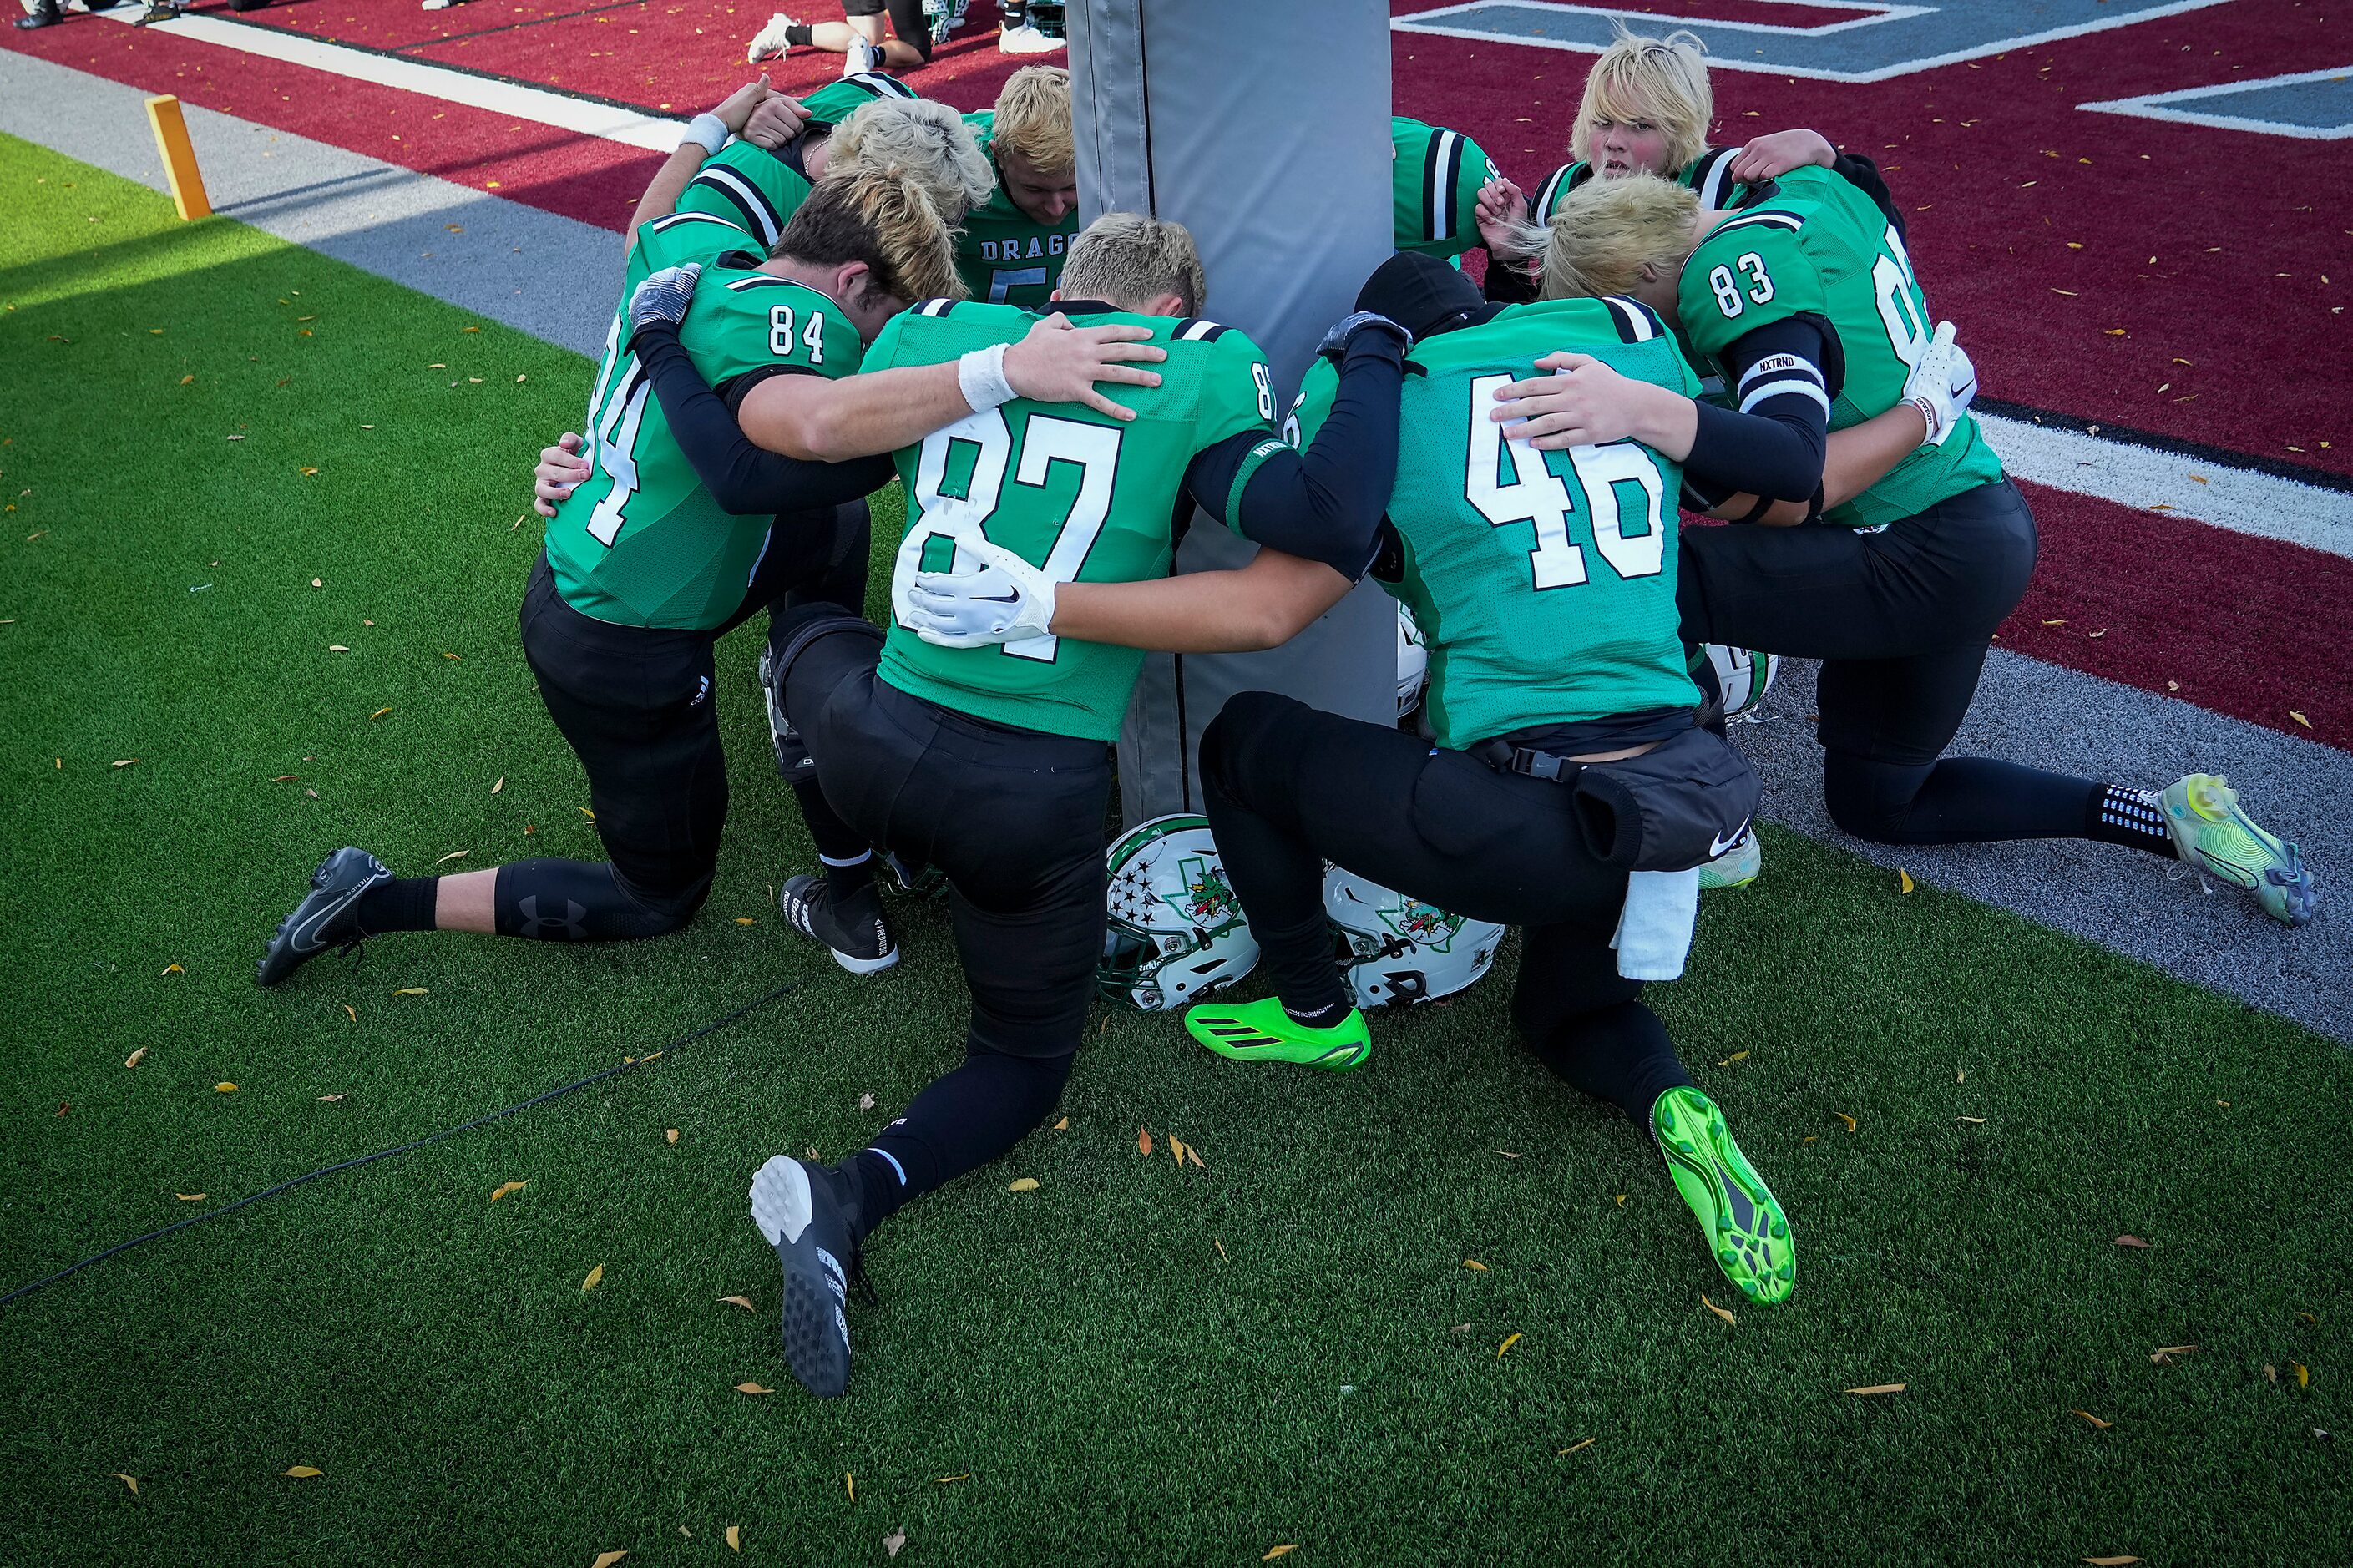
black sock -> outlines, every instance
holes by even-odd
[[[1008,1151],[1051,1111],[1069,1076],[1072,1057],[1023,1058],[968,1046],[965,1062],[926,1087],[868,1146],[841,1164],[859,1194],[860,1237],[905,1204]]]
[[[1642,1003],[1630,999],[1564,1020],[1545,1038],[1527,1042],[1549,1069],[1583,1092],[1618,1105],[1630,1119],[1656,1135],[1651,1113],[1657,1098],[1669,1089],[1692,1083],[1657,1016]]]
[[[808,25],[792,25],[786,29],[786,41],[790,46],[806,47],[813,47],[813,27]]]
[[[2178,848],[2165,823],[2160,798],[2155,792],[2102,784],[2092,790],[2086,805],[2084,836],[2094,840],[2138,849],[2169,859],[2179,859]]]
[[[438,877],[391,879],[373,886],[361,895],[355,913],[361,929],[370,936],[399,931],[435,930]]]
[[[852,860],[843,862],[821,854],[819,859],[831,899],[837,907],[872,889],[875,882],[876,857],[868,849]]]

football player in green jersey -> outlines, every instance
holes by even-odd
[[[967,115],[998,174],[996,193],[966,217],[958,243],[958,267],[975,300],[1037,307],[1046,302],[1058,284],[1067,247],[1079,230],[1070,72],[1060,67],[1030,66],[1012,73],[992,110]]]
[[[1432,257],[1399,255],[1376,273],[1358,301],[1413,328],[1396,474],[1373,575],[1412,611],[1428,644],[1430,742],[1389,724],[1346,720],[1267,691],[1235,696],[1204,733],[1199,760],[1211,829],[1277,994],[1254,1004],[1201,1003],[1187,1010],[1187,1030],[1218,1055],[1346,1070],[1367,1058],[1371,1039],[1334,959],[1323,900],[1326,860],[1451,912],[1526,927],[1513,1016],[1532,1049],[1572,1085],[1616,1104],[1653,1138],[1723,1271],[1752,1300],[1777,1301],[1793,1288],[1795,1254],[1787,1216],[1727,1132],[1722,1110],[1685,1074],[1658,1017],[1640,1001],[1643,981],[1679,974],[1696,903],[1697,865],[1740,837],[1759,798],[1756,776],[1719,736],[1696,726],[1700,695],[1686,674],[1676,607],[1678,465],[1664,454],[1627,440],[1543,455],[1486,416],[1495,389],[1526,377],[1541,356],[1572,346],[1631,381],[1687,397],[1698,384],[1663,321],[1624,299],[1499,306]],[[1332,605],[1349,584],[1328,567],[1262,556],[1244,569],[1144,584],[1050,583],[989,551],[985,573],[918,577],[914,610],[930,635],[1051,635],[1187,653],[1261,647],[1286,638]],[[1312,369],[1287,434],[1313,437],[1331,407],[1332,375]],[[1637,934],[1655,923],[1668,927],[1665,951]]]
[[[1451,259],[1482,244],[1478,220],[1481,192],[1504,178],[1483,149],[1463,133],[1405,117],[1392,116],[1394,248]]]
[[[396,879],[364,849],[342,848],[314,872],[311,890],[269,942],[258,977],[274,984],[317,953],[393,931],[447,929],[554,941],[641,939],[684,925],[707,896],[728,800],[712,682],[712,643],[729,628],[796,589],[864,575],[863,544],[846,561],[835,537],[837,505],[888,481],[890,466],[830,461],[885,451],[973,411],[955,365],[855,377],[866,342],[910,299],[956,287],[947,230],[920,186],[903,174],[871,173],[822,184],[763,260],[742,230],[703,215],[673,215],[645,225],[630,252],[631,282],[700,267],[712,275],[711,303],[685,334],[684,352],[749,408],[798,427],[807,449],[785,485],[749,499],[703,483],[681,455],[633,346],[628,306],[617,315],[592,400],[586,482],[562,487],[522,608],[522,645],[551,716],[583,763],[607,862],[543,858],[445,878]],[[1004,355],[1004,384],[1064,398],[1088,391],[1097,374],[1150,375],[1106,362],[1145,354],[1136,330],[1043,332]],[[803,801],[813,836],[838,861],[846,902],[872,895],[865,845],[833,820],[811,782]],[[877,908],[868,945],[876,968],[892,957]]]
[[[1869,192],[1881,188],[1877,170],[1866,156],[1840,154],[1824,137],[1810,130],[1790,130],[1754,138],[1741,147],[1710,148],[1705,138],[1715,112],[1702,42],[1683,30],[1662,39],[1637,36],[1620,26],[1617,38],[1590,68],[1568,142],[1573,160],[1553,170],[1530,194],[1501,177],[1478,195],[1478,221],[1493,258],[1486,288],[1490,298],[1522,301],[1537,297],[1532,255],[1514,248],[1514,226],[1523,221],[1547,224],[1567,195],[1588,180],[1643,172],[1675,179],[1695,190],[1707,207],[1729,206],[1743,185],[1757,184],[1793,168],[1814,164],[1833,168]]]
[[[1103,826],[1112,779],[1107,751],[1131,698],[1141,654],[1045,637],[950,649],[921,640],[902,618],[885,634],[847,610],[811,605],[782,624],[771,680],[832,805],[866,841],[945,873],[952,926],[973,1004],[963,1063],[924,1090],[866,1150],[830,1168],[781,1154],[762,1167],[752,1188],[754,1215],[785,1268],[785,1352],[797,1379],[821,1396],[843,1390],[850,1355],[842,1303],[850,1261],[867,1232],[910,1200],[1004,1152],[1051,1111],[1082,1037],[1106,927]],[[1054,320],[1140,329],[1165,353],[1158,385],[1103,402],[1008,401],[940,429],[896,454],[911,503],[892,578],[895,603],[920,574],[997,542],[1055,579],[1120,582],[1164,575],[1193,507],[1342,586],[1364,569],[1394,460],[1403,333],[1383,322],[1354,320],[1329,347],[1344,360],[1330,421],[1304,455],[1275,435],[1273,386],[1264,358],[1245,334],[1198,316],[1206,284],[1190,237],[1181,226],[1115,213],[1092,226],[1071,249]],[[900,317],[869,351],[869,367],[952,365],[985,382],[1008,344],[1037,330],[1038,316],[1017,307],[938,299]],[[827,882],[800,877],[783,891],[794,924],[837,951],[846,933]],[[779,441],[746,402],[737,441],[694,453],[698,465],[720,472],[749,460],[740,447]],[[700,423],[683,402],[673,423]]]
[[[1818,688],[1825,804],[1834,823],[1857,837],[1889,845],[2079,837],[2179,860],[2252,893],[2268,915],[2292,926],[2309,921],[2318,899],[2297,849],[2254,823],[2220,777],[2192,773],[2161,791],[2126,787],[1983,758],[1943,758],[1975,694],[1991,634],[2021,598],[2037,555],[2034,518],[1970,415],[1945,417],[1928,386],[1925,441],[1857,494],[1826,493],[1820,455],[1825,431],[1854,426],[1920,391],[1917,372],[1940,348],[1897,218],[1825,170],[1788,172],[1733,213],[1703,209],[1690,190],[1648,175],[1591,184],[1571,195],[1552,224],[1544,275],[1548,294],[1631,292],[1672,319],[1694,356],[1721,371],[1735,409],[1630,385],[1600,366],[1579,366],[1506,389],[1497,417],[1520,419],[1539,446],[1636,437],[1681,454],[1702,479],[1757,497],[1742,520],[1761,521],[1771,501],[1803,502],[1804,527],[1702,530],[1684,536],[1680,602],[1685,638],[1824,659]]]

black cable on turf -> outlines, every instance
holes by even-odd
[[[674,1051],[716,1031],[811,983],[811,976],[785,984],[668,1043],[656,1051],[547,1090],[523,1101],[416,1140],[316,1169],[254,1194],[109,1247],[47,1276],[0,1295],[1,1306],[138,1246],[262,1201],[317,1178],[414,1150],[506,1117],[644,1065],[652,1057]]]

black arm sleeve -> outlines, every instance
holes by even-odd
[[[1908,237],[1905,217],[1896,205],[1874,162],[1866,155],[1856,153],[1840,153],[1832,166],[1835,173],[1873,199],[1901,237]]]
[[[1186,489],[1202,509],[1260,545],[1327,564],[1354,583],[1361,579],[1371,562],[1395,476],[1404,347],[1386,331],[1360,330],[1351,338],[1330,413],[1305,453],[1280,444],[1261,431],[1243,431],[1196,455],[1186,474]],[[1235,498],[1232,484],[1254,454],[1259,463]]]
[[[1684,468],[1699,489],[1754,493],[1764,502],[1782,500],[1819,502],[1826,452],[1831,388],[1822,366],[1834,357],[1827,326],[1816,318],[1802,315],[1767,324],[1733,342],[1723,363],[1731,409],[1699,402],[1697,427]]]
[[[731,401],[713,391],[681,346],[675,326],[655,325],[639,331],[630,344],[660,405],[675,440],[723,510],[741,517],[830,507],[863,497],[889,483],[895,471],[887,455],[836,463],[796,459],[763,449],[745,437],[733,412],[742,395],[763,377],[743,377],[730,383]]]

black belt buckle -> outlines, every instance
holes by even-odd
[[[1511,753],[1510,769],[1514,773],[1555,783],[1564,783],[1572,780],[1582,765],[1552,753],[1524,748],[1514,748]]]

